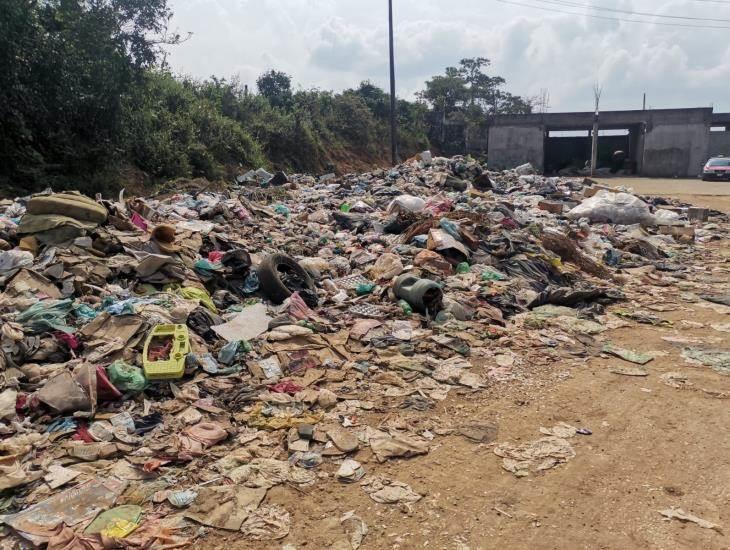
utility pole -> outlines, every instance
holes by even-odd
[[[590,172],[591,177],[593,176],[596,168],[597,160],[598,129],[599,115],[599,105],[602,89],[596,82],[593,89],[594,93],[595,104],[593,125],[592,132],[592,140]]]
[[[643,96],[643,103],[642,110],[646,111],[646,94],[644,91]]]
[[[543,114],[546,113],[549,107],[549,90],[546,88],[542,88],[538,97],[535,102],[535,106],[539,109],[539,113]]]
[[[393,19],[392,0],[388,0],[389,14],[389,44],[390,66],[390,122],[391,144],[391,160],[393,166],[397,165],[397,141],[396,118],[395,74],[394,59]]]

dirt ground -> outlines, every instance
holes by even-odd
[[[328,549],[343,538],[338,518],[350,510],[362,517],[370,530],[360,547],[365,550],[401,548],[466,549],[730,549],[730,377],[703,366],[688,365],[680,354],[684,344],[667,342],[661,337],[701,338],[705,344],[728,349],[730,335],[709,326],[730,323],[730,308],[699,300],[692,302],[681,293],[728,292],[730,285],[726,270],[730,255],[729,242],[715,242],[704,268],[698,268],[695,276],[679,281],[672,289],[653,287],[631,295],[672,326],[657,326],[632,322],[602,334],[617,345],[656,355],[646,367],[649,376],[627,376],[610,372],[622,360],[584,353],[583,348],[549,348],[538,342],[528,344],[537,360],[523,367],[520,379],[496,384],[487,391],[452,393],[430,413],[393,412],[385,416],[437,431],[439,427],[491,422],[499,426],[495,443],[479,444],[455,434],[435,438],[436,447],[425,456],[378,464],[368,448],[355,455],[369,475],[382,474],[406,483],[425,496],[409,510],[373,502],[358,484],[345,485],[323,480],[304,492],[283,485],[270,490],[265,502],[284,505],[292,515],[292,530],[286,539],[254,545],[236,538],[199,540],[200,547]],[[578,435],[571,439],[577,455],[571,461],[537,475],[519,478],[504,469],[493,451],[498,442],[523,443],[541,437],[539,429],[561,421],[591,430],[593,435]],[[663,518],[658,511],[676,507],[718,525],[718,531]],[[659,377],[671,371],[686,376],[693,386],[674,388]],[[333,476],[337,466],[323,463],[321,476]],[[631,184],[639,191],[658,182],[643,181]],[[611,306],[611,311],[627,307]]]
[[[725,212],[730,212],[730,182],[705,182],[697,178],[691,179],[636,178],[594,178],[603,185],[616,186],[623,186],[632,188],[638,193],[672,197],[699,206],[711,208]]]

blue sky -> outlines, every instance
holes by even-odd
[[[708,29],[661,26],[653,22],[706,23],[652,18],[641,24],[593,18],[500,3],[495,0],[394,0],[398,96],[409,97],[422,88],[424,81],[465,57],[481,56],[492,59],[491,73],[505,77],[509,92],[530,97],[549,91],[550,111],[592,110],[593,84],[597,81],[603,86],[602,107],[608,109],[641,108],[642,93],[647,92],[647,104],[654,108],[714,106],[716,111],[730,111],[730,29]],[[167,60],[176,72],[198,77],[238,75],[243,82],[253,86],[257,75],[272,67],[291,74],[296,86],[341,90],[367,79],[387,87],[387,0],[170,0],[175,15],[171,27],[194,34],[188,42],[172,48]],[[730,20],[730,3],[695,0],[594,0],[595,5],[631,11]],[[552,5],[556,9],[581,12],[585,10]],[[590,12],[630,19],[637,16]],[[591,0],[569,0],[582,5]],[[730,25],[715,21],[707,25]],[[536,3],[532,0],[515,0],[524,3]]]

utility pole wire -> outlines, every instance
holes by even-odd
[[[575,2],[568,0],[530,0],[534,2],[586,9],[604,11],[623,14],[678,20],[705,21],[714,22],[730,22],[730,19],[710,18],[686,16],[658,14],[654,13],[637,11],[625,10]]]
[[[642,20],[630,19],[615,17],[605,16],[594,14],[563,10],[556,8],[524,3],[513,0],[496,0],[497,2],[547,11],[554,13],[559,13],[612,21],[616,21],[654,25],[673,27],[707,29],[730,29],[730,26],[695,25],[689,24],[673,23]]]

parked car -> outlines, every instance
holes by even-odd
[[[714,157],[709,159],[703,168],[702,175],[702,181],[721,180],[730,181],[730,157]]]

